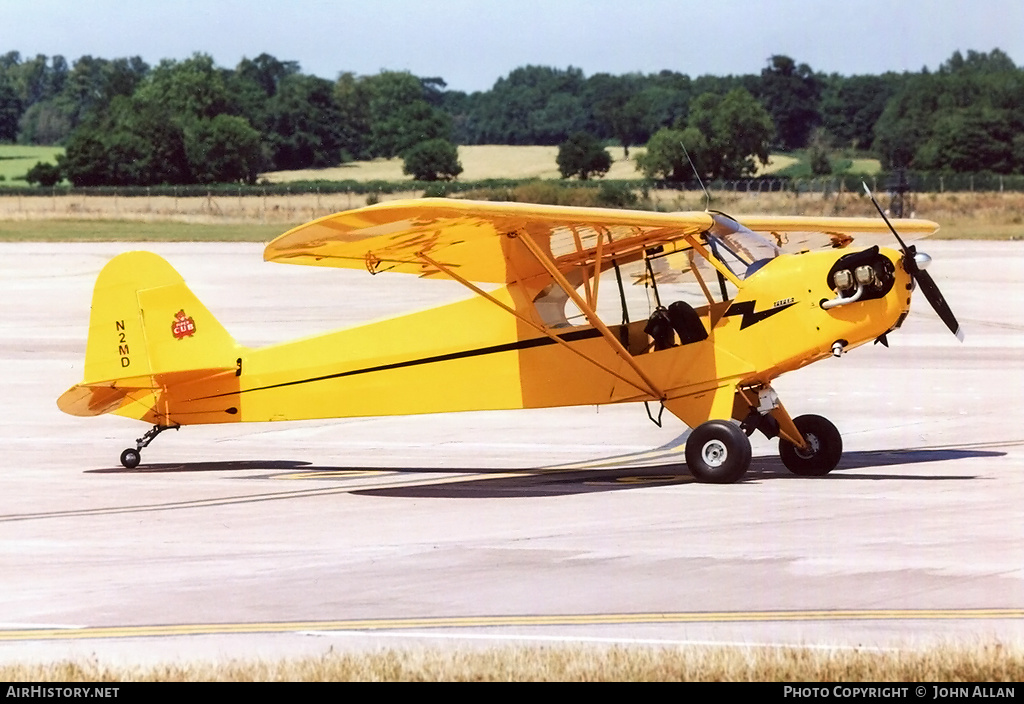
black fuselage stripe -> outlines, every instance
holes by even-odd
[[[202,400],[242,394],[257,391],[261,391],[370,373],[384,371],[500,353],[504,352],[524,350],[558,343],[553,338],[541,337],[516,342],[433,356],[389,364],[369,367],[291,381],[232,392],[213,395],[194,400]],[[564,341],[569,342],[600,337],[602,333],[595,329],[588,329],[557,336]]]

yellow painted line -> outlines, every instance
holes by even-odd
[[[304,632],[309,631],[363,631],[367,632],[433,628],[473,628],[527,626],[577,626],[643,624],[759,622],[854,621],[879,620],[983,620],[1024,618],[1024,609],[1014,608],[992,609],[923,609],[765,611],[558,615],[453,617],[249,623],[154,625],[61,629],[53,628],[0,630],[0,641],[90,639]]]

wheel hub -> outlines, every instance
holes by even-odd
[[[804,450],[795,447],[795,454],[802,459],[808,460],[817,455],[821,448],[821,444],[820,441],[816,435],[809,433],[805,433],[805,439],[808,445],[808,449]]]
[[[721,467],[725,462],[728,455],[728,450],[725,444],[719,440],[711,440],[704,444],[701,454],[704,463],[710,467]]]

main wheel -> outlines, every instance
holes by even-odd
[[[743,476],[749,467],[751,460],[751,447],[749,439],[738,426],[728,421],[712,420],[702,424],[695,429],[687,440],[685,450],[686,463],[692,475],[698,482],[723,484],[735,482]]]
[[[779,440],[779,453],[784,464],[792,473],[801,476],[824,476],[836,467],[842,455],[842,439],[840,433],[832,423],[823,417],[815,415],[803,415],[794,419],[794,423],[803,435],[809,446],[807,450],[802,450],[785,439]]]
[[[141,458],[140,452],[137,450],[132,448],[128,448],[121,453],[120,460],[122,464],[125,468],[131,469],[136,467],[140,464]]]

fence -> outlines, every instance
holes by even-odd
[[[416,182],[327,182],[247,186],[223,185],[214,187],[180,186],[104,188],[0,188],[0,219],[117,219],[231,223],[238,222],[297,223],[381,200],[461,193],[478,189],[510,188],[528,181],[490,180],[475,182],[432,183]],[[865,177],[848,175],[793,179],[768,176],[750,179],[720,180],[707,185],[712,193],[752,194],[788,194],[798,199],[802,194],[834,195],[861,191],[862,177],[875,193],[885,193],[894,180],[887,174]],[[908,181],[912,193],[972,192],[1024,192],[1024,175],[972,174],[909,174]],[[701,191],[698,182],[592,181],[544,181],[551,188],[600,188],[610,186],[636,191],[661,193],[659,199],[674,198],[673,193]]]

